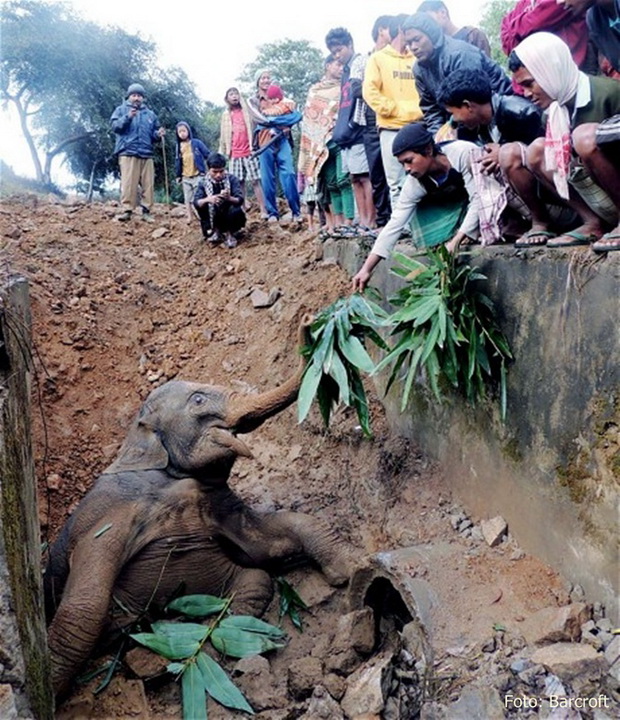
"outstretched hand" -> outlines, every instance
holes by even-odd
[[[352,279],[352,283],[351,292],[363,292],[368,284],[371,274],[367,271],[362,268]]]

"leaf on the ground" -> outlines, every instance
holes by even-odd
[[[192,661],[187,666],[181,678],[182,692],[183,720],[207,720],[206,694],[202,674],[197,666],[196,662]]]
[[[308,610],[308,606],[290,584],[283,578],[278,577],[276,580],[280,595],[279,610],[279,617],[288,616],[295,627],[301,632],[303,631],[303,624],[298,609]]]
[[[244,696],[241,692],[234,684],[216,661],[204,652],[200,652],[197,657],[196,662],[202,676],[204,686],[208,694],[215,700],[226,707],[254,714],[253,710]]]

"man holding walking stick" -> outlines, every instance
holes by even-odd
[[[121,178],[121,203],[123,210],[115,219],[123,222],[129,221],[140,203],[142,209],[142,220],[149,222],[154,222],[150,213],[153,202],[154,180],[154,142],[165,135],[165,131],[154,112],[148,108],[145,99],[145,91],[142,85],[133,82],[128,88],[124,102],[116,108],[111,117],[111,126],[116,136],[116,143],[114,153],[118,155]],[[141,202],[138,201],[138,190],[139,186],[141,190]]]

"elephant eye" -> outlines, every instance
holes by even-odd
[[[197,406],[201,406],[207,402],[207,397],[203,393],[198,392],[191,394],[190,401],[191,403]]]

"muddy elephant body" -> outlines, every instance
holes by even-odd
[[[115,462],[99,477],[52,546],[44,579],[55,692],[63,694],[105,630],[132,622],[138,616],[152,614],[178,595],[200,593],[229,596],[234,593],[233,610],[260,616],[272,598],[272,581],[269,572],[277,561],[298,556],[314,561],[332,584],[343,584],[351,574],[352,551],[325,522],[305,514],[285,511],[258,513],[229,488],[227,481],[236,457],[251,454],[236,432],[248,432],[291,403],[296,397],[302,369],[285,384],[263,395],[237,397],[229,391],[195,383],[170,382],[154,391],[146,400]]]

